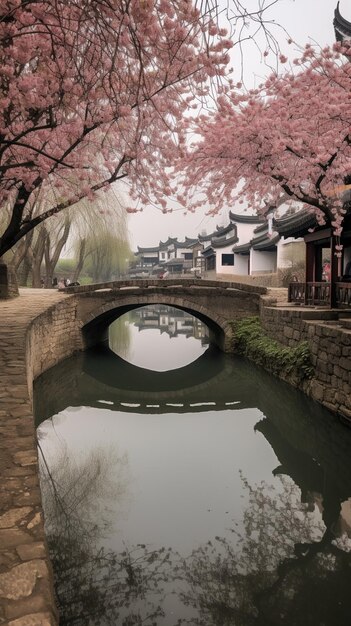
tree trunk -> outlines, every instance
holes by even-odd
[[[31,263],[28,254],[28,250],[32,242],[33,236],[33,230],[28,235],[23,238],[17,245],[14,251],[13,257],[11,263],[14,267],[19,285],[27,286],[27,283],[31,267]]]
[[[32,287],[37,288],[41,287],[41,272],[44,253],[45,245],[47,234],[46,228],[43,225],[39,230],[37,239],[34,248],[30,248],[32,261]]]
[[[29,277],[31,272],[31,262],[27,249],[27,253],[22,262],[17,272],[19,285],[23,286],[27,286],[28,284]]]
[[[55,269],[56,266],[63,248],[67,241],[69,235],[71,224],[69,213],[66,214],[62,234],[58,241],[57,240],[56,246],[52,252],[53,245],[49,233],[47,233],[44,248],[45,261],[46,275],[46,287],[52,287],[52,281]]]

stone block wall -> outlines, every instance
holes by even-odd
[[[310,349],[314,375],[312,379],[304,383],[303,391],[308,395],[351,424],[351,330],[345,329],[336,323],[321,319],[317,320],[308,319],[309,314],[315,316],[315,312],[296,309],[275,308],[270,306],[265,306],[264,300],[260,309],[260,317],[263,328],[269,336],[290,347],[295,347],[302,341],[307,341]]]
[[[30,394],[32,396],[32,381],[45,371],[49,369],[78,350],[83,349],[83,340],[79,324],[77,322],[77,298],[70,297],[51,307],[33,320],[28,328],[26,339],[26,354],[28,385]]]
[[[44,301],[41,307],[46,309],[38,315],[30,310],[24,313],[22,338],[16,343],[12,338],[14,362],[6,361],[7,368],[16,373],[16,385],[11,384],[7,391],[16,394],[11,405],[11,395],[5,400],[9,406],[6,413],[6,421],[0,422],[0,433],[3,438],[4,450],[0,449],[0,467],[2,478],[0,493],[0,503],[5,511],[0,517],[0,623],[6,626],[57,626],[59,621],[55,604],[51,566],[44,531],[41,498],[38,481],[38,459],[31,403],[33,379],[74,352],[82,346],[80,329],[76,321],[76,298],[64,298],[47,309]],[[13,460],[6,458],[7,450],[13,456]],[[6,494],[5,500],[2,491]]]
[[[31,399],[33,378],[73,352],[79,344],[79,328],[75,321],[76,298],[69,299],[55,292],[50,293],[40,290],[31,294],[26,290],[21,296],[21,302],[7,298],[0,308],[0,324],[2,349],[0,353],[0,524],[0,623],[4,626],[57,626],[58,618],[55,603],[51,565],[45,536],[38,471],[38,458]]]
[[[276,308],[273,306],[268,306],[274,302],[268,299],[261,299],[260,314],[261,323],[268,335],[287,346],[293,347],[297,346],[300,342],[308,339],[308,329],[304,322],[302,311],[298,309],[294,310],[290,308]]]

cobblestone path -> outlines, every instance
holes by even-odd
[[[52,575],[45,542],[38,474],[34,423],[27,383],[25,352],[26,331],[31,321],[46,309],[68,296],[53,290],[22,289],[19,297],[12,300],[0,301],[0,622],[1,626],[54,626],[58,621],[53,608]]]

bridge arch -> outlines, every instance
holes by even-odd
[[[117,294],[112,292],[109,298],[107,292],[103,302],[92,299],[91,306],[88,311],[86,305],[80,320],[80,324],[83,335],[85,346],[89,347],[107,341],[108,328],[111,323],[129,311],[138,308],[154,304],[166,305],[186,311],[203,322],[209,329],[211,342],[218,346],[222,351],[228,351],[232,337],[232,330],[229,321],[222,315],[212,308],[206,306],[201,298],[196,299],[196,294],[190,298],[183,295],[160,293],[141,294],[137,293],[129,294],[120,292]]]

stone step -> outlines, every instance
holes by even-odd
[[[339,322],[343,328],[351,329],[351,318],[349,317],[345,318],[343,317],[339,317],[338,323]]]
[[[322,321],[327,320],[325,321],[332,320],[338,320],[338,312],[334,310],[330,309],[324,309],[318,308],[314,309],[310,308],[302,311],[301,319],[310,320],[318,320]]]
[[[341,319],[345,320],[347,319],[351,319],[351,310],[346,309],[342,309],[338,311],[338,318]]]

